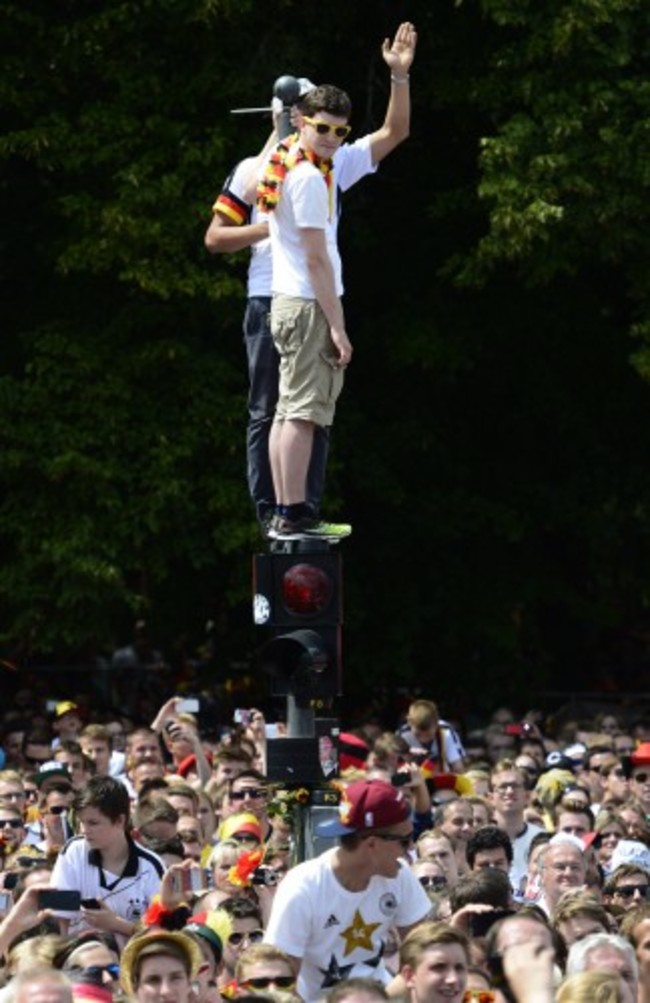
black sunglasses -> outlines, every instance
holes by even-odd
[[[419,882],[423,887],[430,887],[439,888],[447,885],[447,880],[443,876],[437,875],[428,876],[425,875],[417,877]]]
[[[236,947],[243,943],[245,939],[250,944],[258,943],[262,941],[264,936],[264,931],[260,929],[249,932],[232,932],[228,937],[228,943],[233,946]]]
[[[629,884],[631,885],[622,885],[615,888],[615,893],[626,899],[632,898],[637,891],[641,897],[647,899],[650,892],[650,885]]]
[[[17,829],[23,827],[23,821],[16,818],[0,820],[0,828],[4,828],[8,827]]]
[[[19,856],[14,859],[14,864],[21,869],[42,868],[47,866],[46,859],[45,857],[37,857]],[[16,872],[8,872],[12,874]]]
[[[236,792],[232,792],[230,796],[232,800],[243,800],[247,797],[254,799],[261,798],[266,796],[266,790],[258,788],[246,788]]]
[[[282,989],[291,989],[295,984],[296,980],[294,976],[287,975],[285,976],[263,977],[253,977],[243,980],[241,985],[245,986],[249,986],[255,989],[266,989],[272,986]]]

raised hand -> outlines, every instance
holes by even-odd
[[[409,22],[404,22],[399,27],[392,42],[387,37],[382,44],[382,56],[394,76],[402,77],[407,75],[414,58],[417,39],[417,33],[413,24]]]

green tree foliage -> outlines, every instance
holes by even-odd
[[[248,0],[91,0],[7,2],[0,87],[6,127],[0,141],[3,236],[0,514],[2,633],[6,648],[60,660],[115,644],[134,614],[147,613],[168,650],[181,633],[197,638],[206,617],[218,620],[223,655],[245,661],[254,639],[248,624],[249,554],[257,542],[244,482],[245,373],[240,334],[246,255],[210,260],[202,245],[211,203],[234,162],[263,144],[266,120],[228,114],[232,107],[266,104],[275,78],[286,72],[339,83],[351,92],[357,136],[381,124],[389,88],[378,46],[404,16],[416,20],[421,40],[413,75],[413,136],[377,173],[345,197],[341,230],[355,359],[334,431],[328,512],[342,511],[356,526],[346,550],[346,691],[362,699],[372,684],[420,686],[455,705],[516,695],[554,680],[585,682],[625,656],[636,680],[629,650],[647,604],[649,392],[628,359],[647,377],[648,292],[647,215],[648,12],[634,0],[439,0],[425,4],[337,0],[321,7],[280,0],[270,8]]]

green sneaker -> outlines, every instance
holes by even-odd
[[[349,536],[352,531],[351,525],[325,522],[311,517],[292,521],[282,517],[276,516],[268,531],[268,537],[274,539],[287,539],[320,538],[332,540],[337,540]]]

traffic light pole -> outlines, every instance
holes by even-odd
[[[292,694],[287,694],[287,721],[288,737],[292,738],[309,737],[315,737],[315,713],[313,708],[301,706],[297,703],[295,696]]]
[[[304,754],[307,771],[319,768],[314,707],[310,705],[310,697],[338,695],[341,684],[341,633],[342,611],[341,584],[342,572],[340,558],[330,555],[330,544],[323,540],[298,540],[272,544],[270,555],[258,555],[254,560],[254,620],[260,626],[271,627],[276,636],[258,653],[261,668],[273,675],[276,691],[286,695],[287,721],[287,738],[279,741],[278,750],[287,749],[292,739],[296,757],[293,762],[281,764],[277,767],[281,775],[292,783],[305,786],[299,759]],[[321,811],[332,797],[332,791],[322,793],[318,809],[311,805],[296,805],[297,858],[302,860],[315,855],[315,844],[313,810]],[[299,99],[300,86],[295,77],[284,76],[275,81],[273,97],[281,99],[283,108],[277,128],[281,139],[291,133],[291,107]]]

